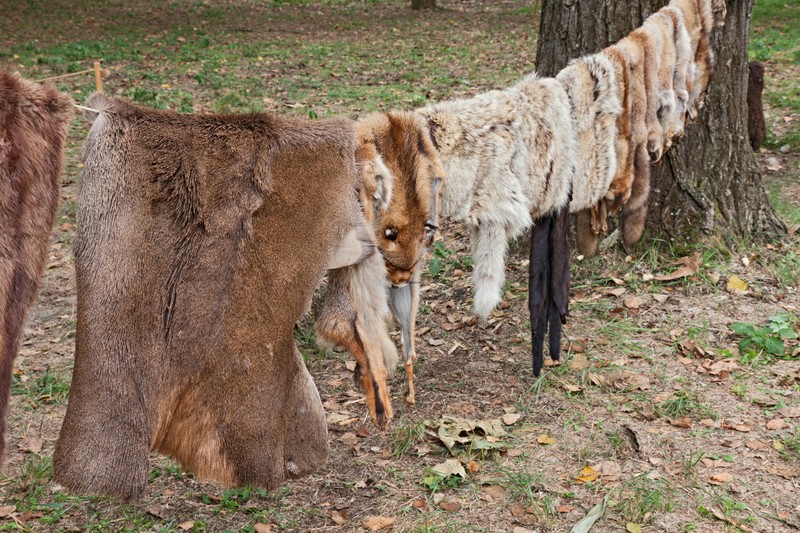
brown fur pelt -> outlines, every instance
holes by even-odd
[[[54,455],[54,478],[72,491],[112,495],[127,500],[140,498],[147,485],[149,451],[157,451],[174,457],[201,479],[217,480],[227,485],[251,484],[274,487],[288,477],[304,475],[325,463],[327,455],[326,422],[319,395],[295,344],[293,330],[342,241],[354,232],[368,234],[356,193],[355,134],[350,120],[298,121],[267,115],[231,116],[187,115],[149,109],[95,94],[87,105],[96,110],[84,149],[85,168],[79,183],[75,255],[78,302],[75,363],[67,410]]]
[[[64,143],[72,113],[72,99],[54,89],[22,79],[5,72],[0,72],[0,460],[4,456],[6,420],[13,368],[27,311],[33,301],[46,259],[48,243],[58,204]]]
[[[653,161],[660,160],[663,135],[663,129],[657,114],[661,103],[658,72],[660,51],[662,46],[662,35],[658,32],[648,32],[644,27],[640,27],[629,34],[629,36],[620,41],[619,46],[631,48],[638,47],[643,71],[645,94],[645,123],[647,134],[647,150]]]
[[[766,127],[762,99],[762,94],[764,86],[764,76],[765,72],[764,65],[759,62],[754,61],[749,63],[748,68],[748,90],[747,94],[748,116],[748,130],[750,143],[754,151],[758,151],[765,141],[766,135]]]

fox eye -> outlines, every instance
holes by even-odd
[[[396,240],[398,235],[398,231],[397,228],[386,228],[384,233],[386,238],[391,241],[395,241]]]

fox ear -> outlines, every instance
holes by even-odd
[[[391,172],[388,168],[379,154],[375,158],[375,191],[373,194],[373,201],[374,199],[373,209],[382,212],[387,210],[392,198],[394,178]]]

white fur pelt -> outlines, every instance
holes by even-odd
[[[574,60],[555,77],[562,83],[570,99],[572,119],[576,138],[575,163],[576,167],[572,188],[572,197],[570,203],[570,212],[574,213],[592,207],[603,198],[608,190],[617,168],[615,140],[617,135],[617,121],[622,111],[622,107],[614,67],[607,56],[600,54],[593,54]]]
[[[442,214],[457,220],[465,220],[470,228],[473,261],[474,309],[477,314],[486,317],[500,301],[505,275],[505,257],[509,239],[519,236],[532,225],[532,220],[561,208],[567,203],[574,171],[575,141],[567,94],[559,82],[530,75],[511,88],[501,91],[491,91],[472,98],[442,102],[417,110],[428,122],[432,138],[447,172],[440,194]]]

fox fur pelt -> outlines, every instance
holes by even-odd
[[[438,187],[446,173],[431,139],[427,125],[419,114],[406,111],[391,111],[386,113],[374,113],[361,118],[356,124],[358,143],[356,161],[360,168],[360,189],[363,206],[385,264],[387,280],[391,285],[389,295],[391,308],[400,325],[402,346],[408,387],[405,401],[409,404],[415,404],[415,392],[413,378],[413,361],[415,357],[415,323],[419,302],[421,278],[428,249],[432,245],[438,222],[437,217]]]
[[[433,142],[439,153],[447,174],[441,190],[442,215],[467,222],[471,233],[472,256],[474,261],[473,280],[475,288],[474,311],[486,317],[499,302],[505,277],[505,257],[509,239],[517,237],[532,225],[532,220],[556,211],[567,204],[574,171],[575,138],[570,117],[569,100],[561,84],[553,79],[540,79],[531,74],[509,89],[484,93],[470,99],[445,101],[417,110],[427,121]]]
[[[368,235],[356,192],[355,133],[349,120],[299,121],[261,114],[245,116],[186,115],[149,109],[95,94],[88,102],[92,124],[84,149],[85,168],[79,183],[75,251],[78,311],[74,369],[67,410],[54,455],[54,478],[73,492],[109,494],[127,500],[140,498],[147,485],[149,451],[158,451],[174,457],[201,479],[215,479],[227,485],[251,484],[274,487],[288,477],[304,475],[325,463],[327,452],[326,420],[318,393],[295,344],[293,330],[342,240],[355,231]],[[373,261],[378,277],[380,283],[381,263]]]
[[[0,71],[0,460],[4,457],[6,419],[14,362],[20,342],[27,311],[33,301],[46,259],[49,240],[59,198],[63,148],[72,114],[72,99],[50,87],[31,82]]]

